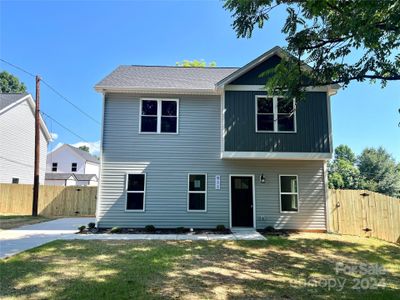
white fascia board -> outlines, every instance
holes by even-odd
[[[226,151],[221,153],[221,159],[263,159],[286,160],[328,160],[332,158],[332,153],[321,153],[299,152],[249,152],[239,151],[241,152],[236,151],[232,152]]]
[[[266,91],[265,85],[227,85],[224,87],[225,91]],[[336,87],[332,86],[317,86],[315,87],[309,87],[305,88],[305,91],[312,92],[326,92],[330,95],[332,95],[336,94],[336,90],[341,86]]]
[[[94,86],[96,91],[102,93],[133,93],[156,94],[180,94],[203,95],[220,95],[220,91],[216,89],[188,89],[166,88],[155,88],[157,89],[152,88],[120,87]]]

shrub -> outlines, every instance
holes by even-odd
[[[145,231],[148,232],[155,232],[156,229],[155,226],[151,225],[146,225],[145,227]]]
[[[176,230],[177,233],[184,233],[188,231],[189,230],[184,227],[177,227]]]
[[[78,228],[79,232],[81,233],[87,228],[85,227],[87,226],[83,225],[79,227]]]
[[[267,232],[275,232],[276,231],[274,227],[272,226],[267,226],[267,228],[266,226],[264,230]]]
[[[94,229],[95,227],[95,223],[94,222],[90,222],[88,225],[89,230],[90,229]]]
[[[222,224],[216,226],[216,231],[220,231],[221,232],[226,230],[226,227]]]
[[[119,227],[113,227],[112,229],[111,227],[110,233],[121,233],[122,231],[123,230]]]

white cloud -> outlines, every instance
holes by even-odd
[[[100,141],[96,141],[94,142],[79,142],[71,145],[75,147],[85,146],[89,147],[89,152],[93,155],[99,155],[100,151]],[[58,146],[57,144],[56,148]]]
[[[54,140],[58,139],[58,134],[56,133],[50,133],[52,140],[52,141],[56,141]]]

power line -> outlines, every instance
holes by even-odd
[[[69,103],[71,105],[76,109],[86,116],[99,125],[100,125],[100,122],[99,122],[95,119],[92,117],[87,113],[81,109],[76,105],[69,100],[68,99],[68,98],[64,96],[58,91],[43,79],[41,81],[50,89],[61,98],[65,101]]]
[[[20,67],[5,60],[0,58],[1,61],[21,71],[35,78],[35,75],[28,71],[27,71],[21,67]]]
[[[41,113],[53,121],[66,130],[80,139],[86,142],[88,142],[88,141],[76,133],[74,132],[70,129],[66,127],[66,126],[62,124],[58,121],[49,115],[42,111],[41,112]]]
[[[96,124],[101,125],[99,121],[94,118],[84,111],[71,101],[65,96],[63,95],[57,90],[42,78],[41,81],[51,90],[62,99],[68,103],[84,115],[96,123]],[[28,71],[12,63],[1,58],[0,59],[1,61],[25,73],[35,78],[35,75]]]

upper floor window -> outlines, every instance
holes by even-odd
[[[53,162],[52,165],[52,172],[57,172],[58,164],[59,163]]]
[[[72,163],[71,168],[71,172],[76,172],[77,170],[77,163]]]
[[[177,99],[141,99],[141,104],[140,133],[178,133],[178,126],[179,104]]]
[[[288,100],[282,97],[274,96],[256,96],[256,132],[296,132],[296,121],[295,100],[288,101]]]

